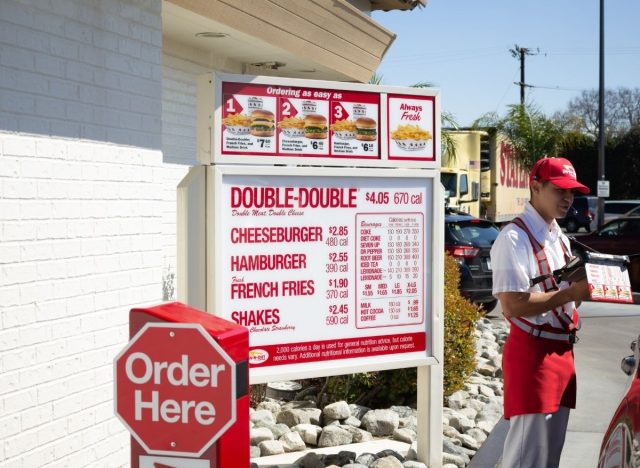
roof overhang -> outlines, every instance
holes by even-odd
[[[388,11],[393,10],[412,10],[418,6],[422,7],[426,6],[428,0],[371,0],[371,11],[380,10]]]
[[[345,81],[367,82],[379,65],[385,53],[395,38],[395,34],[385,28],[345,0],[292,1],[288,0],[163,0],[163,36],[166,43],[178,44],[182,50],[197,50],[215,58],[212,62],[222,71],[295,77]],[[202,32],[219,33],[224,37],[215,38],[196,36]],[[397,0],[391,3],[404,2]]]

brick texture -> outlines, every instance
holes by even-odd
[[[127,341],[128,312],[131,307],[156,303],[162,299],[164,207],[170,189],[164,187],[171,173],[163,164],[161,151],[162,59],[161,0],[112,0],[87,2],[83,0],[1,0],[0,5],[0,467],[127,466],[129,454],[129,437],[123,425],[113,417],[112,360]]]

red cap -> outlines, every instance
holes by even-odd
[[[567,189],[574,189],[583,194],[587,194],[590,192],[589,188],[577,181],[576,172],[570,161],[564,158],[545,158],[537,161],[532,168],[530,175],[530,182],[534,180],[542,182],[549,181],[558,188]]]

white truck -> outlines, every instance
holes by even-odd
[[[495,132],[475,129],[450,130],[449,132],[456,144],[457,155],[455,159],[445,154],[441,171],[441,181],[445,189],[446,202],[448,207],[490,220],[497,224],[507,223],[523,211],[526,202],[529,198],[529,184],[528,173],[515,158],[513,149],[504,139]]]

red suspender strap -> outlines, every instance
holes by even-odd
[[[533,235],[522,219],[518,217],[511,221],[523,231],[528,237],[534,253],[540,275],[551,275],[542,284],[545,292],[557,290],[558,286],[554,278],[543,246]],[[566,312],[564,305],[551,311],[563,326],[564,331],[573,331],[576,327],[571,317]],[[567,261],[569,256],[565,246],[561,239],[562,250]],[[578,316],[574,312],[574,316]],[[528,321],[527,324],[532,325]]]

